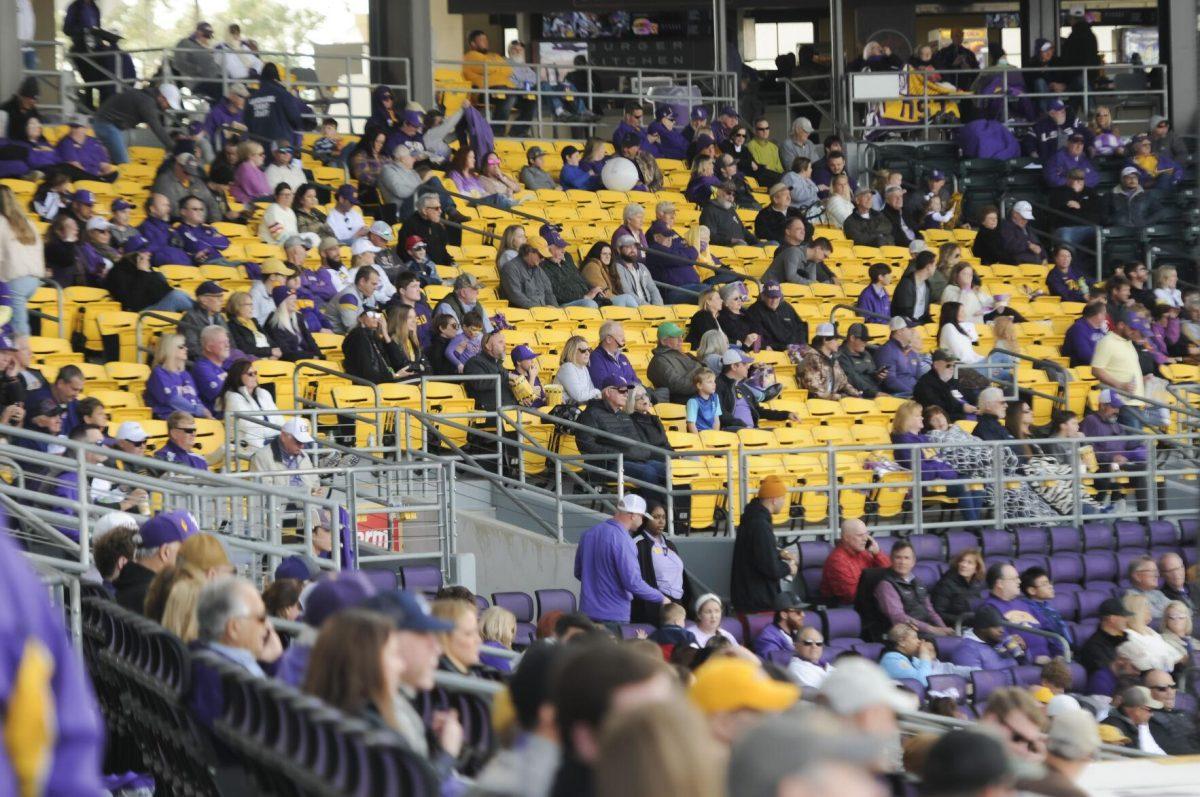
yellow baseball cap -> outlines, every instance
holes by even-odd
[[[792,684],[774,680],[757,664],[743,659],[721,656],[706,663],[697,670],[689,692],[690,700],[706,714],[710,714],[747,709],[768,712],[777,712],[789,709],[800,697],[800,689]]]

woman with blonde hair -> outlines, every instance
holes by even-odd
[[[400,350],[401,360],[396,374],[398,382],[412,378],[417,378],[431,369],[420,346],[417,330],[420,317],[415,309],[407,305],[395,305],[388,309],[386,317],[389,335]]]
[[[822,218],[824,223],[841,230],[845,221],[855,210],[848,175],[843,172],[831,177],[829,196],[824,201],[825,212]]]
[[[991,366],[1003,366],[987,368],[986,374],[989,378],[1011,385],[1015,377],[1019,359],[1012,355],[1022,353],[1015,321],[1009,316],[1000,316],[993,321],[994,348],[987,356],[985,362]]]
[[[444,598],[433,601],[431,608],[432,616],[451,624],[451,629],[438,634],[443,653],[439,663],[439,670],[465,675],[477,674],[480,670],[480,651],[483,641],[480,633],[478,608],[475,604],[458,598]]]
[[[563,387],[564,403],[571,404],[582,404],[600,397],[600,390],[593,384],[588,367],[591,349],[586,339],[578,335],[573,335],[564,345],[560,358],[560,367],[553,381]]]
[[[696,263],[711,266],[714,272],[722,265],[720,260],[713,255],[710,248],[711,232],[707,225],[695,224],[688,228],[685,238],[686,242],[696,251]]]
[[[497,269],[503,267],[511,258],[516,257],[521,246],[527,242],[527,234],[524,228],[518,224],[513,224],[505,228],[502,234],[495,263]]]
[[[228,297],[224,310],[228,324],[228,329],[232,348],[260,359],[279,359],[281,351],[273,345],[254,316],[254,300],[250,293],[245,291],[235,291]]]
[[[694,357],[715,373],[720,373],[722,369],[721,359],[730,347],[729,339],[721,329],[713,329],[704,333],[694,353]]]
[[[284,284],[273,289],[271,295],[277,309],[268,317],[265,330],[274,347],[280,349],[282,359],[293,361],[304,359],[322,359],[321,352],[298,309],[296,290]]]
[[[1155,268],[1153,278],[1155,301],[1159,304],[1182,309],[1183,305],[1182,294],[1178,287],[1178,272],[1175,266],[1168,265]]]
[[[30,334],[27,307],[28,300],[40,286],[40,281],[45,275],[45,265],[43,243],[37,230],[22,210],[12,190],[7,185],[0,185],[0,282],[6,283],[9,291],[12,314],[11,322],[14,335],[21,336]]]
[[[270,200],[273,190],[267,181],[263,167],[265,160],[265,149],[259,142],[244,139],[237,145],[237,158],[238,162],[230,192],[239,203],[246,204]]]
[[[703,290],[697,297],[697,304],[698,308],[689,321],[686,340],[693,349],[698,348],[704,335],[711,331],[720,331],[718,317],[723,307],[723,300],[717,287],[710,287]]]
[[[722,756],[703,716],[686,700],[674,699],[662,702],[645,703],[614,714],[604,726],[600,736],[599,755],[595,768],[595,797],[663,797],[667,795],[687,795],[691,797],[724,797],[726,781]]]
[[[212,414],[200,399],[194,379],[186,369],[187,353],[185,336],[175,333],[161,335],[156,346],[150,375],[143,394],[146,405],[150,407],[155,418],[164,420],[174,411],[183,411],[202,418],[211,418]]]
[[[685,198],[696,204],[701,205],[711,200],[713,187],[721,181],[715,175],[715,160],[708,156],[701,156],[696,158],[692,168],[691,176],[684,192]]]
[[[207,533],[199,533],[191,536],[182,543],[178,553],[174,573],[170,578],[167,595],[162,614],[162,625],[185,642],[192,642],[198,635],[196,609],[200,592],[204,585],[218,577],[233,575],[234,567],[223,545],[217,536]],[[160,573],[155,580],[165,577]]]
[[[911,470],[915,469],[913,465],[914,455],[920,455],[920,472],[922,481],[928,482],[961,479],[960,474],[927,447],[912,448],[896,448],[894,454],[896,463]],[[891,435],[892,442],[897,445],[918,444],[926,447],[931,441],[922,431],[924,424],[922,405],[915,401],[907,401],[897,409],[893,421]],[[977,520],[980,516],[980,510],[983,504],[983,495],[980,491],[969,490],[962,484],[945,485],[945,494],[958,499],[958,509],[966,520]]]
[[[653,411],[651,401],[645,388],[641,385],[633,385],[627,393],[625,405],[623,409],[626,414],[631,416],[638,434],[638,440],[648,445],[663,449],[671,449],[667,438],[665,428],[660,418]]]
[[[1168,603],[1164,608],[1162,619],[1162,637],[1175,651],[1178,656],[1186,657],[1185,662],[1191,660],[1192,656],[1200,647],[1200,641],[1193,636],[1193,612],[1184,601],[1175,600]]]
[[[509,610],[499,606],[492,606],[485,610],[480,617],[480,631],[483,641],[483,647],[512,651],[516,633],[517,623],[515,615]],[[515,659],[481,653],[480,662],[502,672],[511,672],[515,666]]]
[[[1186,664],[1186,654],[1182,654],[1161,635],[1151,627],[1152,612],[1149,600],[1145,596],[1128,592],[1122,599],[1123,605],[1133,615],[1129,618],[1126,633],[1127,641],[1136,643],[1142,654],[1141,661],[1144,665],[1141,669],[1160,669],[1171,673],[1178,664]]]

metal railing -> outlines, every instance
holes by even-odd
[[[566,105],[582,100],[587,109],[596,109],[596,103],[623,105],[634,102],[686,102],[691,107],[693,99],[716,110],[722,105],[738,105],[738,78],[736,73],[706,70],[604,67],[587,64],[567,68],[561,65],[525,63],[517,65],[533,70],[537,85],[515,87],[500,83],[499,73],[511,71],[513,65],[507,61],[472,61],[435,59],[433,63],[434,93],[463,93],[482,98],[480,105],[488,120],[494,127],[509,124],[518,127],[536,125],[540,135],[550,126],[562,126],[588,134],[596,127],[598,119],[573,117],[557,119],[552,112],[547,118],[546,107],[557,101]],[[482,86],[437,86],[438,70],[452,70],[465,81],[463,66],[482,72]],[[534,106],[520,118],[502,119],[493,116],[492,104],[497,101],[503,108],[513,96]],[[566,86],[560,78],[559,72],[583,70],[587,76],[587,86]],[[653,88],[674,87],[696,88],[696,96],[677,97],[654,95]],[[598,83],[615,81],[619,84],[615,90],[596,90]]]
[[[1086,115],[1095,104],[1113,103],[1115,122],[1126,126],[1147,123],[1154,112],[1169,116],[1168,69],[1166,65],[1143,66],[1127,64],[1113,64],[1104,66],[1059,68],[1041,67],[976,70],[935,70],[943,78],[964,75],[980,78],[986,75],[999,80],[999,91],[989,94],[952,90],[946,93],[930,90],[930,80],[922,79],[920,94],[909,94],[910,76],[927,77],[930,73],[917,70],[848,73],[844,77],[844,82],[838,89],[846,99],[844,117],[838,121],[849,138],[860,139],[874,132],[921,133],[922,140],[935,140],[934,131],[952,130],[962,125],[960,121],[935,121],[929,103],[1000,102],[1001,110],[998,120],[1013,129],[1031,124],[1037,118],[1015,118],[1009,106],[1013,100],[1040,100],[1061,99],[1070,104],[1075,101]],[[875,124],[868,123],[870,106],[881,106],[886,101],[916,102],[922,118],[916,123],[887,122],[881,119]],[[1096,89],[1091,85],[1098,78],[1139,72],[1148,76],[1151,71],[1161,74],[1161,88],[1151,90],[1147,76],[1147,87],[1135,89]],[[1063,92],[1041,92],[1025,89],[1029,76],[1055,75],[1067,72],[1078,85]],[[1116,117],[1121,108],[1120,100],[1137,98],[1140,105],[1148,102],[1151,109],[1145,117]],[[896,91],[884,90],[873,92],[869,96],[855,95],[858,82],[877,84],[887,77],[895,77]],[[1013,89],[1020,94],[1009,94]]]

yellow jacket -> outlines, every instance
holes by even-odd
[[[462,70],[464,78],[468,80],[474,88],[484,88],[484,63],[487,62],[487,82],[488,88],[495,88],[503,86],[509,86],[511,82],[512,70],[501,56],[495,53],[482,53],[471,49],[463,55],[464,64]]]

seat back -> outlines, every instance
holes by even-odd
[[[1070,526],[1057,526],[1049,528],[1049,541],[1051,553],[1064,552],[1080,552],[1082,548],[1081,536],[1079,530]]]
[[[827,641],[836,638],[861,638],[862,630],[861,620],[857,612],[851,608],[831,608],[821,612],[824,635]]]
[[[1081,555],[1077,553],[1054,553],[1049,557],[1048,570],[1051,580],[1057,586],[1061,583],[1080,585],[1085,581],[1084,563]]]
[[[1136,548],[1143,549],[1147,548],[1147,530],[1140,522],[1120,520],[1113,525],[1118,549]]]
[[[494,592],[492,596],[492,603],[509,610],[515,615],[518,622],[534,623],[534,600],[529,594],[522,592]]]
[[[971,673],[971,681],[973,688],[973,703],[978,707],[983,706],[991,694],[998,689],[1014,685],[1013,673],[1011,669],[1002,670],[978,670]]]
[[[939,692],[946,696],[954,697],[958,705],[966,704],[968,692],[966,679],[962,675],[946,674],[928,676],[927,681],[928,685],[927,693]]]
[[[1084,524],[1082,531],[1084,551],[1102,550],[1109,551],[1114,549],[1115,543],[1112,525],[1105,522],[1090,522]]]
[[[403,589],[414,592],[436,592],[442,588],[443,584],[442,572],[438,565],[412,565],[400,567],[400,581]]]
[[[552,611],[560,611],[564,613],[571,613],[576,611],[577,604],[575,595],[570,590],[562,589],[541,589],[535,591],[538,616],[540,617]]]
[[[1115,555],[1108,551],[1090,550],[1084,553],[1084,570],[1086,582],[1106,582],[1115,583],[1117,579],[1117,564]]]
[[[1018,527],[1015,532],[1017,555],[1034,554],[1045,554],[1048,547],[1048,535],[1046,529],[1038,527]]]
[[[951,559],[962,551],[980,547],[980,543],[979,539],[974,532],[968,531],[952,531],[945,532],[944,536],[946,541],[948,559]]]
[[[908,537],[908,541],[913,547],[915,556],[919,562],[939,562],[944,561],[943,552],[943,540],[935,534],[913,534]]]

